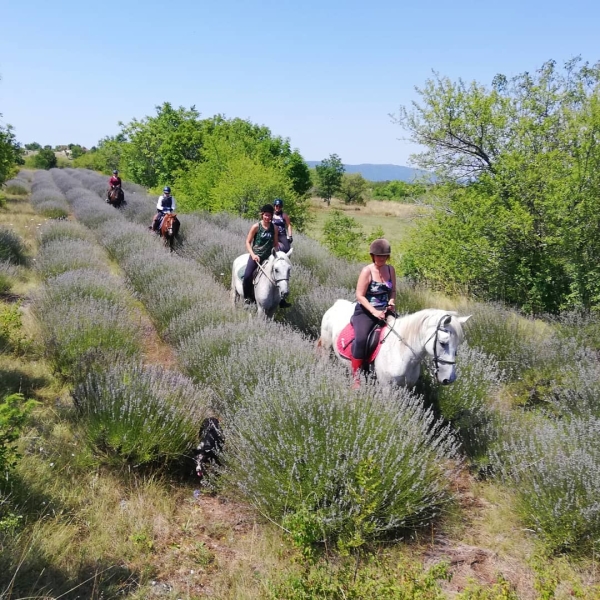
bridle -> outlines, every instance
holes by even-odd
[[[288,272],[288,276],[283,278],[275,279],[269,275],[260,263],[257,263],[259,269],[265,276],[275,287],[279,287],[279,282],[286,281],[289,283],[289,270]],[[281,257],[276,257],[273,263],[272,270],[274,270],[276,261],[280,261],[286,259]]]
[[[450,361],[439,357],[437,350],[439,334],[442,330],[442,332],[450,333],[441,326],[443,321],[451,315],[444,314],[439,320],[433,333],[426,340],[423,347],[425,348],[428,342],[433,338],[435,338],[433,344],[433,352],[434,374],[439,373],[439,364],[451,365],[455,365],[457,361]],[[384,323],[389,330],[381,341],[382,345],[385,341],[391,332],[410,350],[415,358],[420,362],[424,359],[424,355],[419,356],[405,339],[394,329],[395,323],[398,317],[394,311],[394,322],[391,326],[385,320]]]

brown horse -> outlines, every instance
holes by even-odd
[[[180,223],[175,213],[166,213],[163,217],[159,232],[164,241],[165,246],[169,246],[172,252],[173,250],[174,241],[179,231]]]
[[[115,186],[109,191],[108,196],[107,202],[113,206],[113,207],[118,208],[123,204],[124,200],[124,193],[121,186]]]

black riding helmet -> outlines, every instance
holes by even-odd
[[[273,215],[274,213],[274,209],[273,205],[270,204],[266,204],[262,206],[260,210],[261,214],[263,213],[267,213]]]

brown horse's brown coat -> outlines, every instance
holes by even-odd
[[[180,223],[177,217],[176,213],[167,213],[164,217],[161,224],[159,232],[164,241],[165,246],[169,246],[173,251],[174,240],[178,233],[180,227]],[[168,233],[170,229],[173,233]]]

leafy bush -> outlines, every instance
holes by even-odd
[[[48,170],[57,166],[58,161],[56,156],[54,152],[50,149],[45,148],[40,150],[34,155],[28,159],[28,163],[30,163],[33,168],[39,169],[43,169]]]
[[[404,559],[397,562],[370,557],[367,561],[359,564],[355,559],[351,560],[347,559],[337,562],[323,560],[314,564],[305,566],[298,574],[282,576],[279,580],[269,582],[268,590],[270,599],[303,600],[311,600],[317,598],[324,600],[338,600],[370,598],[381,600],[444,600],[446,597],[441,588],[439,581],[449,580],[451,576],[446,563],[440,563],[426,569],[418,562]]]
[[[0,481],[7,481],[8,472],[15,467],[19,456],[16,446],[16,443],[23,428],[30,412],[36,403],[32,400],[25,400],[22,394],[13,394],[3,398],[0,402],[0,475],[1,473]]]
[[[22,355],[28,348],[31,345],[23,334],[20,304],[6,304],[2,303],[0,306],[0,353],[9,353],[15,355]]]
[[[14,264],[27,264],[26,249],[25,244],[19,236],[10,229],[2,227],[0,230],[0,260],[4,261],[8,261]]]
[[[143,465],[161,463],[165,464],[179,459],[196,444],[199,426],[208,413],[207,408],[206,393],[187,378],[176,372],[136,365],[123,365],[90,374],[75,390],[74,395],[79,413],[86,423],[86,439],[90,447],[105,460],[115,465],[124,464]]]

